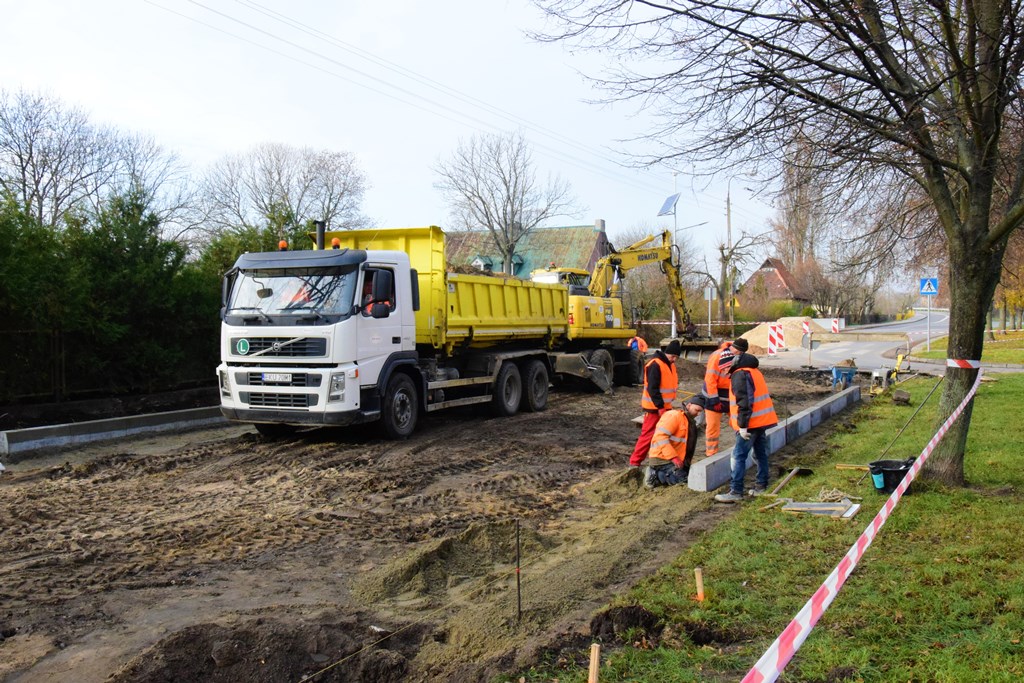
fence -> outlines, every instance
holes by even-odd
[[[217,364],[219,336],[216,324],[187,327],[168,327],[164,336],[154,339],[130,332],[117,344],[105,343],[89,332],[57,330],[6,330],[0,338],[0,403],[35,402],[62,402],[70,399],[129,393],[145,393],[196,386],[214,381],[213,374]]]

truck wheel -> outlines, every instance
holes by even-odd
[[[272,423],[254,423],[254,427],[261,436],[268,439],[285,437],[293,434],[296,430],[295,425]]]
[[[523,407],[527,412],[536,412],[545,410],[548,398],[549,377],[547,368],[542,361],[534,359],[526,362],[525,367],[523,384],[524,388]]]
[[[642,384],[643,380],[644,355],[636,349],[630,349],[628,362],[616,368],[615,383],[621,386],[633,386]]]
[[[600,348],[592,351],[588,357],[588,363],[589,365],[601,368],[604,372],[610,385],[614,376],[614,360],[611,353],[606,349]]]
[[[404,439],[409,437],[415,429],[418,415],[418,403],[416,389],[413,382],[406,374],[396,373],[389,379],[381,409],[381,414],[384,431],[390,439]]]
[[[517,413],[522,395],[522,380],[517,366],[512,361],[504,361],[500,369],[495,383],[492,404],[497,415],[502,416],[511,416]]]

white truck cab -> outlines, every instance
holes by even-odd
[[[224,279],[221,336],[221,363],[218,368],[222,413],[231,420],[250,422],[264,435],[281,435],[300,425],[344,425],[373,421],[380,417],[379,382],[386,382],[397,363],[416,363],[414,314],[419,298],[407,255],[400,251],[339,250],[253,253],[243,254]]]

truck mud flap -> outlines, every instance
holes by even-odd
[[[603,368],[589,365],[582,354],[557,354],[554,359],[554,373],[573,376],[590,382],[601,391],[607,393],[611,391],[612,383],[612,378],[608,377]]]

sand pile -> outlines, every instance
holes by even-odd
[[[808,322],[812,333],[816,334],[830,332],[806,316],[782,317],[777,321],[783,328],[784,348],[795,349],[800,348],[800,344],[803,333],[803,322]],[[750,343],[750,352],[759,355],[768,351],[769,323],[762,324],[742,335]]]

